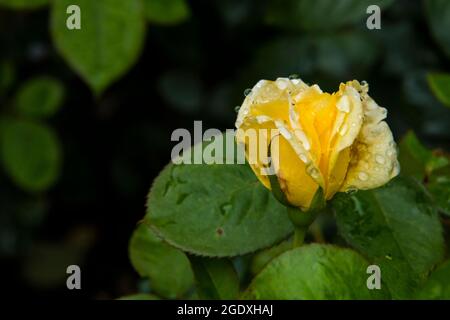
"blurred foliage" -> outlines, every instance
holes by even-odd
[[[190,274],[185,254],[163,242],[147,230],[136,241],[136,232],[130,243],[131,255],[143,251],[142,243],[150,242],[157,249],[143,254],[146,259],[130,258],[144,282],[140,282],[137,274],[132,272],[126,251],[129,236],[144,211],[142,203],[150,184],[170,158],[170,133],[179,126],[191,129],[194,118],[204,120],[204,127],[232,128],[235,116],[234,107],[241,103],[243,91],[261,79],[297,74],[307,83],[319,83],[324,89],[334,91],[340,82],[352,79],[367,80],[370,85],[370,94],[389,111],[388,121],[399,142],[402,176],[413,175],[423,184],[445,220],[450,211],[448,151],[450,147],[450,111],[443,106],[449,104],[450,2],[445,0],[384,0],[379,1],[333,0],[228,0],[129,0],[0,0],[0,256],[6,260],[1,263],[11,275],[8,284],[18,293],[53,290],[66,295],[62,265],[80,262],[90,286],[83,290],[90,297],[113,298],[198,297],[198,293],[191,289],[192,274],[180,285],[180,279],[157,276],[171,285],[159,284],[153,280],[174,257],[184,261],[180,271]],[[248,284],[250,276],[283,252],[283,244],[271,251],[262,251],[262,247],[247,248],[244,240],[243,251],[260,250],[233,261],[240,269],[241,284]],[[446,297],[444,282],[450,282],[445,266],[433,272],[423,296]],[[85,224],[92,226],[95,239],[81,250],[63,236]],[[368,4],[379,4],[382,9],[381,30],[369,30],[365,27]],[[82,13],[81,30],[67,30],[67,4],[79,4]],[[316,232],[337,243],[345,244],[333,223],[318,223]],[[280,232],[260,234],[261,239],[271,236],[274,243],[289,235],[280,228]],[[195,239],[190,229],[176,244],[190,246]],[[256,283],[251,288],[269,298],[270,292]],[[315,254],[310,252],[294,254],[283,263]],[[353,266],[358,269],[365,263],[359,256],[352,256]],[[206,233],[216,236],[214,225],[204,221]],[[355,240],[351,245],[364,247],[368,256],[376,249],[362,245]],[[354,195],[362,201],[370,201],[370,195]],[[350,296],[354,294],[343,286],[338,289]],[[203,249],[215,252],[226,249],[217,247]],[[335,259],[348,255],[346,251],[337,253]],[[175,234],[170,225],[160,226]],[[155,264],[155,254],[164,257]],[[445,236],[448,243],[448,223]],[[140,291],[143,295],[128,295]]]
[[[0,123],[1,139],[0,147],[2,164],[6,172],[17,185],[30,192],[38,192],[46,189],[54,183],[58,176],[61,164],[61,153],[59,143],[54,133],[50,128],[35,122],[6,118]]]
[[[126,1],[116,0],[99,0],[95,1],[87,0],[56,0],[52,6],[51,21],[51,30],[55,45],[66,60],[85,80],[96,94],[100,93],[115,80],[124,74],[137,59],[141,50],[145,34],[142,3],[140,0],[130,0]],[[81,29],[74,32],[66,27],[67,14],[65,9],[74,4],[82,8],[82,24]]]
[[[429,84],[435,95],[443,104],[449,107],[450,107],[450,74],[442,73],[430,73],[428,76],[428,80]]]
[[[286,1],[270,1],[265,16],[265,21],[269,24],[284,28],[314,31],[336,30],[347,25],[356,24],[365,18],[366,12],[366,8],[371,5],[378,5],[382,10],[393,3],[393,0],[341,0],[337,2],[332,0],[288,0]]]
[[[30,80],[21,87],[16,97],[15,103],[16,103],[17,112],[23,116],[33,118],[44,118],[52,116],[57,112],[63,101],[64,95],[64,87],[59,81],[50,77],[41,76]]]
[[[167,25],[176,24],[184,21],[189,18],[190,14],[190,10],[188,4],[183,0],[144,0],[144,5],[145,15],[149,22],[162,24]]]
[[[46,5],[51,1],[49,0],[0,0],[0,5],[15,9],[34,9]]]

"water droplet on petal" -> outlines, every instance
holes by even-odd
[[[385,158],[381,155],[377,155],[376,154],[375,159],[378,164],[384,164],[385,162]]]
[[[350,195],[356,192],[357,192],[358,189],[354,186],[349,186],[346,190],[345,192]]]
[[[391,174],[392,176],[396,176],[400,171],[400,167],[398,162],[397,161],[395,162],[394,163],[391,170]]]
[[[316,178],[319,176],[319,171],[315,168],[313,164],[311,164],[307,166],[306,171],[311,177]]]
[[[358,178],[362,181],[367,181],[368,179],[368,174],[364,172],[359,172],[358,174]]]
[[[339,134],[342,136],[344,136],[346,133],[348,129],[348,128],[347,124],[344,124],[339,130]]]
[[[239,105],[235,107],[234,110],[237,114],[238,113],[241,107],[240,105]]]
[[[278,89],[283,90],[285,90],[286,89],[288,85],[286,81],[282,79],[278,79],[277,81],[276,79],[276,84],[278,88]]]
[[[299,75],[297,74],[293,74],[289,75],[289,77],[290,80],[298,79],[299,77]]]
[[[305,163],[309,162],[308,161],[308,157],[307,159],[306,155],[302,154],[299,155],[301,156],[299,156],[301,160]]]
[[[337,103],[336,106],[340,111],[347,113],[350,111],[350,102],[347,96],[345,95],[341,97]]]
[[[244,90],[244,96],[247,97],[252,91],[252,89],[248,88]]]
[[[291,135],[290,133],[285,127],[281,127],[280,129],[279,127],[280,132],[283,136],[285,138],[289,140],[293,137]]]
[[[308,139],[306,135],[302,130],[298,129],[297,128],[294,132],[297,138],[301,141],[303,146],[306,151],[307,149],[307,151],[311,149],[311,146]]]

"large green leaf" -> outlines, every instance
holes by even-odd
[[[275,200],[270,192],[264,188],[247,165],[226,165],[214,164],[212,165],[170,165],[164,169],[160,176],[156,179],[149,195],[147,220],[164,239],[175,246],[192,253],[208,256],[234,256],[254,251],[271,245],[283,239],[293,230],[285,208]]]
[[[341,0],[337,1],[333,0],[295,0],[281,1],[271,0],[267,9],[265,19],[267,23],[281,27],[306,30],[332,30],[350,24],[358,23],[365,27],[367,17],[366,8],[371,5],[378,5],[382,9],[387,7],[394,2],[391,0]]]
[[[416,297],[419,299],[428,299],[435,300],[439,299],[444,300],[450,300],[450,261],[446,261],[434,271],[430,276],[425,284],[418,292]]]
[[[137,272],[143,277],[149,277],[152,289],[160,295],[169,298],[181,297],[185,292],[193,286],[193,275],[188,258],[184,253],[172,247],[165,243],[153,233],[149,227],[145,225],[140,225],[135,231],[130,241],[129,250],[130,259]]]
[[[348,299],[381,299],[390,297],[384,288],[369,290],[367,286],[367,279],[371,276],[367,272],[368,262],[354,251],[329,245],[312,244],[285,252],[270,262],[253,280],[243,297],[247,299],[299,299],[303,300]]]
[[[5,6],[14,9],[33,9],[44,6],[50,2],[50,0],[0,0],[0,6]]]
[[[177,165],[169,164],[155,180],[151,189],[148,199],[146,220],[162,238],[171,244],[185,251],[199,255],[220,257],[241,255],[267,247],[284,239],[292,232],[292,227],[287,214],[287,209],[277,202],[269,191],[264,188],[248,165],[240,164],[183,164]],[[225,140],[234,143],[233,136],[227,136]],[[201,145],[197,145],[193,150],[202,149]]]
[[[0,124],[0,147],[2,164],[6,172],[18,186],[28,191],[33,192],[43,191],[50,187],[54,184],[60,173],[61,161],[61,148],[58,139],[52,130],[46,126],[35,122],[19,120],[11,118],[4,118]]]
[[[432,267],[443,258],[444,243],[440,221],[430,198],[421,185],[411,178],[396,178],[384,187],[372,190],[358,192],[352,195],[340,194],[333,201],[339,231],[346,241],[366,256],[372,262],[380,266],[383,280],[394,298],[404,298],[410,295],[419,282],[423,280]]]
[[[236,299],[239,291],[239,281],[238,276],[232,264],[228,259],[208,258],[191,256],[190,258],[195,277],[197,292],[200,299],[206,299],[227,300]]]
[[[125,1],[119,0],[55,0],[52,7],[51,18],[51,30],[54,43],[64,58],[75,71],[88,83],[95,93],[99,94],[114,81],[120,77],[136,62],[142,47],[145,35],[145,21],[141,0],[129,0]],[[69,16],[66,12],[68,5],[78,5],[81,10],[81,30],[69,30],[66,26],[66,21]]]
[[[56,113],[62,102],[64,97],[64,87],[59,81],[53,78],[45,76],[34,78],[24,84],[19,91],[16,97],[16,107],[18,112],[25,116],[36,118],[41,118],[48,117]]]
[[[282,242],[274,246],[260,251],[253,256],[251,262],[250,270],[253,275],[257,274],[272,260],[281,254],[291,249],[292,249],[293,245],[291,239]]]
[[[447,31],[450,30],[450,2],[446,0],[424,0],[425,4],[426,12],[428,20],[432,33],[434,37],[440,45],[446,54],[450,57],[450,33]]]
[[[144,0],[145,14],[149,22],[167,25],[172,24],[176,24],[181,22],[185,20],[190,17],[190,12],[189,7],[185,0]]]
[[[446,73],[430,73],[427,77],[428,82],[434,94],[445,106],[450,107],[450,74]]]

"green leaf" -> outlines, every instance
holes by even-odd
[[[271,0],[267,8],[265,20],[268,24],[289,29],[314,30],[333,30],[346,25],[359,23],[361,25],[365,26],[368,15],[366,12],[367,7],[371,5],[378,5],[382,9],[386,8],[394,2],[391,0],[340,0],[337,2],[334,0],[293,0],[281,1]]]
[[[129,250],[130,259],[134,267],[141,277],[149,277],[152,289],[160,295],[169,298],[174,298],[181,297],[189,289],[193,286],[193,275],[188,258],[183,252],[168,245],[155,235],[147,225],[140,225],[135,231],[130,241]]]
[[[450,2],[446,0],[424,0],[425,4],[426,13],[431,30],[432,34],[447,55],[450,57],[450,33],[447,31],[450,30]]]
[[[450,108],[450,74],[444,73],[430,73],[427,77],[428,83],[434,94],[438,99],[441,103]]]
[[[417,292],[416,298],[420,299],[435,300],[450,300],[450,261],[448,260],[440,266],[432,273],[423,287]]]
[[[413,131],[409,131],[402,139],[399,145],[399,160],[401,167],[401,174],[407,176],[412,176],[422,181],[426,175],[430,175],[433,171],[448,165],[448,158],[441,156],[435,156],[432,151],[428,150],[417,138]]]
[[[189,18],[190,14],[190,10],[185,0],[144,0],[144,8],[146,17],[149,22],[156,23],[164,25],[168,25],[175,24],[182,22]]]
[[[207,258],[191,256],[190,258],[192,267],[194,271],[197,290],[197,293],[200,299],[204,299],[227,300],[236,299],[239,291],[239,281],[238,276],[232,264],[228,259]]]
[[[138,294],[133,294],[121,297],[116,300],[160,300],[159,297],[156,296],[151,294],[143,293],[136,293]]]
[[[0,6],[3,6],[14,9],[33,9],[41,7],[48,4],[50,0],[0,0]]]
[[[243,296],[246,299],[258,299],[263,300],[267,299],[288,300],[298,299],[303,300],[320,300],[331,299],[335,300],[358,299],[380,299],[389,297],[387,290],[368,290],[367,285],[367,280],[370,275],[366,272],[369,264],[366,260],[354,251],[329,245],[312,244],[287,251],[273,260],[256,276]]]
[[[428,272],[443,258],[444,244],[441,225],[437,213],[429,196],[421,185],[411,178],[396,178],[385,186],[374,190],[360,191],[352,195],[342,194],[337,195],[332,202],[336,215],[339,232],[349,244],[358,250],[372,262],[380,266],[382,278],[394,298],[408,298],[419,282],[423,280]]]
[[[16,106],[17,110],[21,115],[36,118],[42,118],[49,117],[55,114],[59,108],[64,98],[64,86],[57,80],[50,77],[43,76],[41,77],[37,77],[25,83],[20,89],[16,97]]]
[[[61,161],[61,147],[55,133],[48,127],[42,124],[34,122],[10,118],[2,119],[0,126],[1,133],[0,136],[0,143],[1,161],[6,172],[17,185],[27,191],[32,192],[44,191],[52,186],[56,181],[60,173]]]
[[[435,202],[439,210],[440,210],[447,215],[450,216],[450,166],[437,170],[431,175],[427,184],[427,188],[432,195]]]
[[[146,220],[156,230],[157,234],[172,245],[188,252],[198,255],[223,257],[240,255],[258,250],[267,247],[284,239],[291,233],[293,229],[288,217],[287,211],[259,181],[248,165],[230,164],[183,164],[177,165],[169,164],[155,180],[151,189],[148,199]],[[202,145],[197,145],[194,150],[202,151]],[[234,145],[233,136],[228,136],[225,141],[230,139]]]
[[[255,254],[252,258],[250,269],[252,274],[255,275],[259,273],[269,262],[281,254],[291,249],[292,249],[292,241],[286,240],[277,245],[270,248],[265,249]]]
[[[110,84],[122,76],[137,60],[142,48],[145,36],[145,22],[143,14],[142,2],[138,0],[129,0],[125,1],[119,0],[55,0],[52,7],[51,18],[51,33],[55,45],[69,65],[86,81],[97,95],[101,94]],[[66,26],[66,21],[69,16],[66,12],[68,5],[78,5],[81,10],[81,30],[69,30]]]

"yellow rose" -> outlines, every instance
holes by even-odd
[[[271,131],[276,131],[278,154],[272,157],[272,165],[282,191],[291,204],[305,210],[309,208],[312,198],[320,185],[327,200],[331,199],[336,192],[347,191],[355,189],[369,189],[381,186],[397,175],[399,171],[396,148],[390,128],[385,121],[387,110],[381,107],[369,96],[367,83],[360,84],[357,80],[341,83],[338,91],[331,94],[325,93],[316,85],[309,86],[298,79],[279,78],[275,81],[260,80],[246,97],[239,111],[236,123],[237,132],[236,137],[237,142],[245,145],[247,159],[258,178],[267,188],[271,188],[269,177],[263,173],[267,166],[267,150],[272,147],[271,142],[274,136]],[[264,133],[257,136],[257,140],[251,140],[247,133],[251,130]],[[251,150],[257,150],[257,156],[250,154]]]

